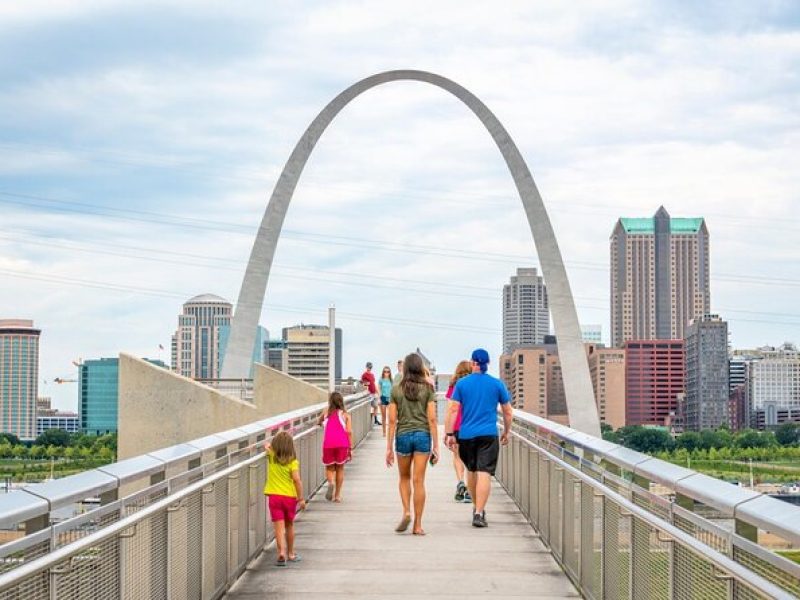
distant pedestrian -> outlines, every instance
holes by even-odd
[[[325,466],[327,483],[326,496],[327,501],[341,502],[344,477],[344,465],[351,460],[353,443],[352,424],[351,416],[346,410],[343,397],[339,392],[332,392],[329,397],[328,407],[324,410],[318,422],[324,427],[324,435],[322,449],[322,462]]]
[[[361,377],[361,383],[368,391],[371,396],[370,402],[372,423],[379,426],[382,423],[377,419],[378,391],[374,375],[372,371],[373,366],[371,362],[367,362],[365,370]]]
[[[456,383],[462,378],[471,374],[472,370],[472,361],[464,360],[459,362],[450,381],[445,397],[448,401],[448,411],[445,418],[445,432],[452,431],[455,442],[451,447],[453,458],[453,464],[457,479],[457,484],[454,498],[458,502],[471,502],[472,498],[465,483],[465,469],[464,464],[459,455],[458,445],[459,431],[462,418],[461,407],[460,403],[456,402],[451,399]],[[450,407],[454,405],[457,411],[456,415],[453,421],[450,420]]]
[[[292,437],[289,433],[281,431],[269,443],[265,444],[267,463],[267,480],[263,491],[267,497],[270,517],[274,527],[277,552],[276,566],[285,567],[288,562],[299,562],[302,558],[294,550],[295,531],[294,524],[297,508],[303,509],[306,507],[300,470]]]
[[[388,365],[383,367],[380,380],[378,381],[380,392],[380,402],[381,420],[383,436],[385,437],[387,425],[386,414],[390,399],[393,382],[391,370]]]
[[[397,360],[397,368],[395,376],[393,382],[395,386],[402,380],[403,374],[403,366],[404,368],[403,360]]]
[[[467,471],[467,485],[473,501],[473,513],[472,526],[477,527],[487,527],[485,508],[490,494],[491,478],[495,472],[499,451],[499,444],[507,444],[513,416],[509,394],[503,382],[486,373],[490,359],[487,350],[480,348],[472,352],[472,374],[457,381],[452,396],[453,401],[448,412],[448,424],[455,424],[460,404],[462,417],[457,443],[460,457]],[[499,404],[502,409],[503,417],[503,432],[498,441],[497,428],[497,410]],[[456,444],[453,430],[446,429],[446,444],[452,449]]]
[[[413,534],[424,535],[422,520],[426,498],[425,477],[428,460],[434,465],[438,460],[438,433],[435,394],[431,385],[425,380],[423,363],[419,355],[411,353],[405,358],[403,378],[400,384],[393,387],[388,412],[389,425],[387,439],[386,465],[393,466],[396,450],[399,475],[399,489],[403,511],[402,518],[394,530],[401,533],[407,529],[412,520],[411,503],[413,485]]]

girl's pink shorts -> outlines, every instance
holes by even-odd
[[[268,497],[268,505],[272,522],[279,521],[288,521],[293,522],[295,519],[298,499],[295,497],[269,494]]]

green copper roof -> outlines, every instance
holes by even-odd
[[[650,217],[648,218],[620,218],[620,222],[627,234],[654,234],[654,218]],[[677,234],[686,233],[697,233],[703,222],[703,217],[698,218],[670,218],[671,233]]]

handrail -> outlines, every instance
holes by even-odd
[[[720,480],[577,431],[534,415],[515,409],[514,420],[533,428],[537,435],[559,444],[568,444],[584,453],[590,454],[594,462],[607,462],[631,474],[660,484],[676,493],[713,508],[724,514],[766,531],[775,533],[796,545],[800,545],[800,506],[795,506],[754,491],[745,490]]]
[[[253,423],[154,451],[70,476],[16,490],[0,497],[0,529],[7,529],[28,521],[47,515],[53,511],[80,500],[119,490],[123,485],[156,474],[174,470],[170,477],[184,473],[197,466],[189,463],[208,453],[225,447],[225,456],[239,455],[244,450],[250,449],[262,439],[266,431],[276,431],[318,414],[327,404],[320,403],[257,421]],[[350,405],[364,398],[363,392],[346,397],[346,403]],[[247,446],[243,448],[234,447],[246,441]],[[220,460],[215,456],[211,456],[209,460]]]
[[[204,588],[203,597],[219,597],[233,584],[246,566],[270,540],[270,532],[266,527],[265,503],[260,499],[267,469],[260,440],[257,453],[218,468],[225,457],[215,459],[176,476],[187,481],[180,489],[174,489],[169,481],[159,483],[126,498],[100,507],[89,514],[79,516],[11,543],[17,551],[29,550],[28,539],[45,545],[44,549],[13,557],[8,571],[0,574],[0,592],[10,591],[24,595],[34,589],[44,597],[92,597],[96,590],[116,589],[121,597],[159,597],[173,586],[189,585],[177,594],[195,595],[198,584]],[[301,462],[301,475],[306,493],[312,496],[326,480],[318,450],[323,435],[316,418],[323,404],[268,419],[273,431],[295,425],[303,428],[293,435]],[[357,444],[370,430],[368,395],[348,397],[348,408],[353,415],[354,437]],[[156,565],[173,564],[155,577],[135,577],[135,569],[141,564],[146,571]],[[205,574],[198,581],[183,581],[180,574],[190,567]],[[93,523],[99,527],[72,538],[68,534],[76,532],[74,525]],[[200,539],[203,546],[187,553],[187,540]],[[85,576],[96,569],[102,581]],[[67,534],[65,543],[59,545],[57,535]],[[104,522],[103,516],[116,516],[115,520]]]
[[[709,547],[670,523],[645,510],[570,464],[546,449],[536,446],[532,441],[513,431],[512,435],[527,445],[536,448],[561,469],[611,500],[629,514],[638,517],[660,533],[688,548],[696,554],[711,562],[722,571],[729,574],[743,584],[760,593],[765,593],[777,600],[792,600],[795,596],[786,592],[763,577]]]

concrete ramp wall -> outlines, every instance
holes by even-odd
[[[253,403],[241,400],[123,352],[119,357],[118,460],[124,459],[241,426],[281,413],[326,401],[327,393],[319,388],[264,365],[256,364],[254,372],[254,394]]]

